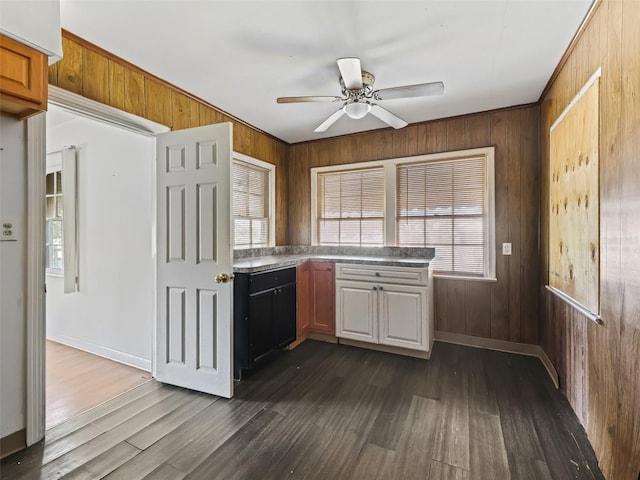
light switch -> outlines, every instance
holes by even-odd
[[[511,255],[512,253],[512,244],[510,243],[503,243],[502,246],[502,254],[505,255]]]
[[[1,219],[0,222],[1,229],[0,232],[0,241],[16,241],[17,239],[16,224],[15,220],[11,219]]]

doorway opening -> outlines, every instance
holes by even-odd
[[[46,218],[46,404],[45,425],[48,429],[151,379],[153,335],[155,312],[155,149],[154,138],[51,104],[47,113]]]

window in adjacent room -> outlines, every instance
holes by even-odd
[[[232,167],[232,197],[233,229],[233,245],[235,249],[265,247],[275,245],[275,166],[234,152],[234,159]]]
[[[61,167],[46,174],[46,265],[47,273],[62,275],[64,266],[63,239],[63,211],[62,172]]]

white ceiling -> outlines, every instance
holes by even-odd
[[[376,76],[374,89],[437,81],[445,82],[444,96],[383,101],[379,104],[411,123],[538,101],[543,89],[591,5],[592,0],[560,0],[326,1],[300,0],[295,1],[141,0],[61,0],[62,27],[274,136],[290,143],[388,127],[371,114],[359,121],[344,116],[322,135],[312,131],[340,106],[332,103],[276,104],[278,96],[340,95],[336,58],[355,55],[361,59],[362,67]]]

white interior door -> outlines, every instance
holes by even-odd
[[[155,360],[155,374],[159,381],[229,398],[233,395],[232,367],[232,282],[216,283],[216,275],[232,273],[230,172],[232,157],[232,124],[223,123],[161,134],[157,138],[157,312]]]

